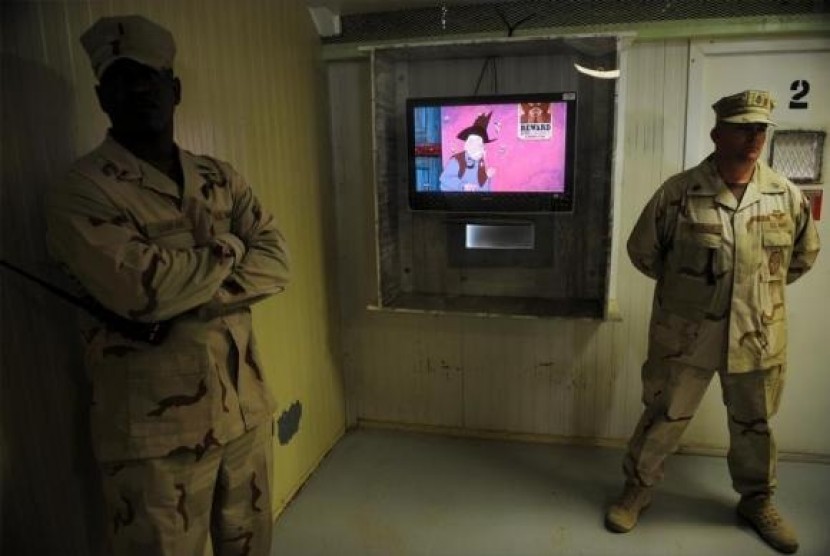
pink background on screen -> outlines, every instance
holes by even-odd
[[[488,168],[496,168],[496,173],[491,180],[491,191],[518,192],[524,191],[539,192],[560,192],[564,190],[565,165],[565,121],[567,114],[565,102],[551,103],[550,111],[553,124],[553,136],[547,140],[519,140],[519,116],[521,112],[517,104],[487,104],[463,106],[446,106],[441,109],[441,142],[442,156],[445,165],[451,156],[464,150],[464,142],[456,136],[463,129],[472,125],[479,114],[493,111],[487,131],[492,142],[484,145],[486,152],[484,159]]]
[[[485,144],[485,161],[488,168],[496,168],[496,173],[491,179],[491,192],[562,192],[564,187],[565,140],[567,105],[561,102],[551,104],[550,110],[553,126],[552,137],[547,140],[524,140],[518,138],[518,123],[521,112],[517,104],[504,104],[453,106],[441,107],[442,156],[445,166],[450,157],[464,150],[464,141],[457,138],[458,132],[472,125],[479,114],[493,111],[487,131],[492,142]]]

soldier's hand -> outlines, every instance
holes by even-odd
[[[213,238],[211,243],[214,255],[223,260],[231,260],[235,266],[240,263],[246,254],[247,248],[245,244],[240,238],[230,232],[221,234]]]

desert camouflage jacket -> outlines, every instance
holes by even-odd
[[[170,335],[159,345],[130,340],[105,323],[90,319],[84,326],[87,366],[93,386],[91,420],[94,449],[101,462],[161,456],[176,452],[192,452],[199,458],[210,446],[222,444],[271,418],[275,406],[265,381],[251,326],[250,304],[283,290],[288,280],[288,259],[283,237],[244,180],[228,164],[179,150],[184,179],[182,187],[108,137],[98,148],[75,163],[67,180],[51,191],[47,200],[48,245],[52,254],[85,289],[107,309],[136,322],[170,321]],[[236,255],[234,259],[219,255],[212,245],[215,241],[231,247]]]
[[[811,268],[819,252],[819,237],[806,199],[797,187],[760,161],[739,205],[718,174],[711,155],[697,167],[673,176],[662,185],[644,209],[631,234],[627,245],[630,258],[637,269],[657,280],[649,337],[649,357],[735,373],[747,372],[785,364],[787,339],[785,284],[795,281]]]

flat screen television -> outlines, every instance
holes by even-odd
[[[575,92],[544,93],[465,97],[421,98],[408,99],[406,108],[408,144],[410,208],[417,210],[476,212],[527,212],[572,211],[574,197],[577,96]]]

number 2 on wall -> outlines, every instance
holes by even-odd
[[[808,109],[808,102],[805,100],[801,100],[805,98],[810,90],[810,83],[806,80],[794,80],[790,86],[790,90],[795,92],[792,96],[789,105],[789,109]]]

